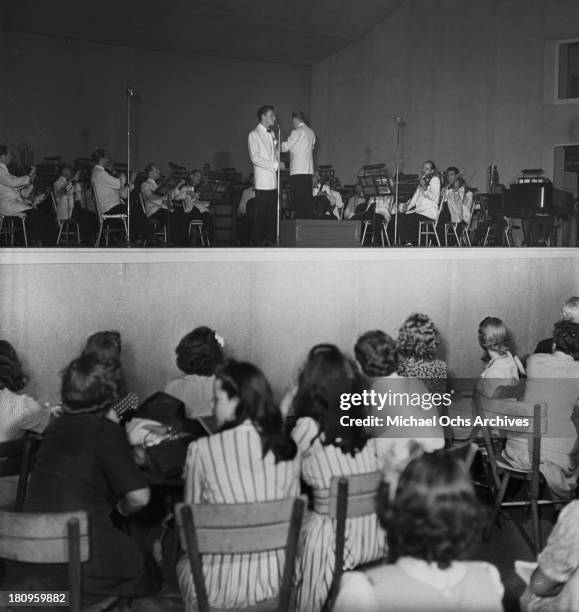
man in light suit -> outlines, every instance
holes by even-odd
[[[292,114],[293,129],[286,142],[281,143],[282,152],[290,152],[290,174],[294,197],[294,217],[298,219],[310,218],[312,214],[312,186],[313,164],[313,149],[316,141],[314,132],[305,122],[304,112],[295,110]]]
[[[255,202],[250,220],[251,226],[250,233],[252,246],[261,246],[274,243],[275,235],[277,208],[277,178],[278,162],[276,153],[277,143],[273,129],[276,119],[273,105],[266,105],[259,108],[257,112],[258,124],[249,134],[248,139],[249,154],[254,168],[255,194]]]

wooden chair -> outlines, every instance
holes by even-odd
[[[560,501],[539,498],[541,479],[540,467],[541,447],[541,437],[547,430],[547,421],[546,404],[485,398],[478,394],[474,395],[476,415],[483,419],[491,417],[509,417],[513,422],[499,428],[493,428],[488,424],[481,427],[494,487],[494,500],[492,513],[484,533],[485,540],[489,541],[501,508],[518,507],[530,507],[533,533],[532,540],[526,538],[533,553],[538,554],[542,547],[542,538],[539,514],[539,507],[547,505],[562,505]],[[529,469],[518,469],[512,467],[498,456],[492,439],[497,437],[493,430],[498,430],[499,437],[505,437],[509,434],[528,440],[531,465]],[[505,501],[506,491],[511,478],[525,481],[527,485],[527,499],[512,501]],[[515,423],[516,418],[525,419],[528,425]],[[527,535],[523,528],[522,533]]]
[[[188,555],[197,597],[197,606],[200,612],[208,612],[215,609],[209,608],[208,597],[203,577],[202,554],[237,554],[266,552],[285,549],[286,556],[279,596],[247,609],[255,612],[270,611],[289,612],[296,553],[305,504],[301,497],[277,501],[245,504],[176,504],[176,515],[182,542]]]
[[[99,222],[99,229],[95,245],[95,247],[99,247],[103,230],[106,225],[105,244],[108,248],[109,242],[109,234],[111,230],[110,223],[114,221],[119,221],[122,223],[123,229],[116,229],[111,231],[120,232],[124,230],[126,242],[129,242],[128,223],[128,215],[123,213],[115,214],[109,214],[102,211],[99,200],[95,184],[93,182],[91,185]]]
[[[331,610],[337,597],[343,572],[345,541],[346,523],[347,519],[376,514],[376,497],[379,486],[382,480],[382,475],[380,471],[352,476],[335,476],[331,478],[328,501],[328,515],[336,521],[335,554],[334,572],[328,600],[324,609]]]
[[[418,233],[418,246],[431,246],[433,236],[439,248],[441,245],[437,230],[438,222],[442,205],[443,194],[441,189],[441,194],[439,198],[436,218],[432,220],[424,220],[419,222]],[[422,244],[423,237],[425,240],[425,245]]]
[[[26,495],[29,475],[32,467],[34,456],[40,444],[40,438],[30,436],[10,441],[0,443],[0,477],[14,476],[18,476],[17,495],[13,508],[3,508],[3,510],[12,510],[16,512],[22,512],[23,507]]]
[[[83,511],[52,514],[18,514],[7,512],[0,512],[0,559],[24,563],[53,564],[68,564],[69,608],[72,612],[82,612],[82,595],[81,564],[89,559],[89,538],[87,513]]]
[[[50,196],[52,203],[58,230],[56,245],[59,246],[61,237],[65,236],[67,247],[69,244],[70,235],[76,237],[77,245],[80,244],[80,227],[77,221],[72,218],[72,211],[69,210],[69,217],[65,219],[59,219],[56,200],[56,197],[53,190],[50,191]],[[73,226],[71,231],[70,225]]]

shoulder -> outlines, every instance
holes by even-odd
[[[480,580],[485,580],[488,582],[488,586],[494,590],[498,598],[502,598],[504,593],[504,589],[498,569],[493,565],[489,563],[480,561],[469,561],[463,563],[468,575],[469,575],[480,584]]]
[[[575,532],[579,532],[579,500],[573,500],[564,507],[559,516],[557,523],[560,526],[567,527]]]
[[[334,609],[335,612],[349,612],[352,610],[358,610],[368,612],[380,609],[376,597],[373,584],[369,578],[364,572],[345,572],[341,579],[339,592]]]
[[[312,417],[303,417],[298,419],[294,428],[291,433],[292,436],[298,447],[302,452],[310,447],[314,438],[319,434],[319,425]]]

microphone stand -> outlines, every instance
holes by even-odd
[[[280,246],[280,227],[281,205],[281,127],[278,123],[277,128],[277,134],[278,138],[277,147],[277,195],[276,218],[276,246]]]
[[[400,130],[402,122],[402,117],[396,117],[395,119],[397,126],[396,149],[396,158],[395,181],[395,216],[394,239],[393,243],[396,245],[398,240],[398,225],[399,203],[399,181],[400,159]]]
[[[130,246],[131,244],[130,222],[131,216],[131,199],[130,182],[131,172],[130,165],[131,157],[130,153],[131,149],[131,101],[135,91],[129,86],[126,91],[127,101],[127,240]]]

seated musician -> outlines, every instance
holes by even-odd
[[[8,147],[0,144],[0,216],[10,217],[26,214],[26,228],[30,244],[37,246],[45,246],[54,245],[56,241],[56,229],[53,218],[45,212],[36,207],[47,198],[47,193],[35,194],[33,183],[35,176],[35,168],[31,169],[28,175],[19,177],[10,174],[8,166],[12,161],[12,154]]]
[[[92,158],[95,164],[91,176],[91,181],[95,188],[101,213],[114,214],[127,214],[127,205],[121,199],[127,195],[126,178],[122,173],[118,178],[114,176],[105,168],[110,167],[110,159],[106,151],[102,149],[96,149],[92,154]]]
[[[448,202],[450,193],[455,182],[459,177],[460,173],[457,167],[453,166],[449,166],[444,174],[446,180],[441,183],[442,200],[440,210],[438,228],[443,230],[441,234],[439,231],[439,239],[443,232],[444,224],[452,222],[451,215]]]
[[[355,187],[354,193],[348,200],[348,202],[345,208],[343,218],[346,219],[350,219],[354,218],[357,213],[361,211],[366,209],[366,205],[367,199],[363,192],[362,185],[358,184]]]
[[[312,216],[315,218],[330,218],[333,216],[340,220],[344,206],[341,194],[338,191],[332,190],[326,179],[322,180],[318,171],[315,171],[313,178],[313,188],[312,193],[313,197]]]
[[[60,175],[53,185],[53,191],[55,200],[57,219],[61,221],[72,219],[78,223],[82,242],[88,243],[93,241],[98,229],[98,223],[96,215],[92,212],[83,207],[83,190],[79,181],[81,172],[79,169],[74,173],[70,164],[62,164],[60,171]]]
[[[441,186],[441,182],[435,166],[434,162],[429,160],[424,163],[422,169],[422,175],[418,186],[414,194],[406,207],[406,214],[399,216],[399,232],[401,243],[408,245],[416,244],[418,239],[418,230],[420,221],[434,221],[437,217]]]
[[[213,236],[213,220],[210,211],[210,202],[198,199],[204,186],[203,179],[203,173],[199,170],[193,170],[190,175],[188,183],[179,189],[175,195],[174,200],[183,202],[183,208],[188,220],[187,224],[193,220],[202,220],[211,240]]]
[[[145,167],[144,171],[147,177],[141,185],[140,192],[143,202],[146,216],[164,226],[168,225],[169,205],[169,199],[168,194],[163,196],[157,194],[156,192],[159,186],[157,182],[161,175],[159,168],[153,163],[149,163]],[[174,189],[176,194],[177,188]]]
[[[448,182],[445,188],[437,227],[437,231],[441,244],[444,239],[444,227],[446,223],[450,223],[454,224],[458,231],[469,224],[472,215],[473,199],[473,195],[472,191],[468,190],[466,183],[462,177],[458,176],[457,168],[449,167],[446,173]]]

